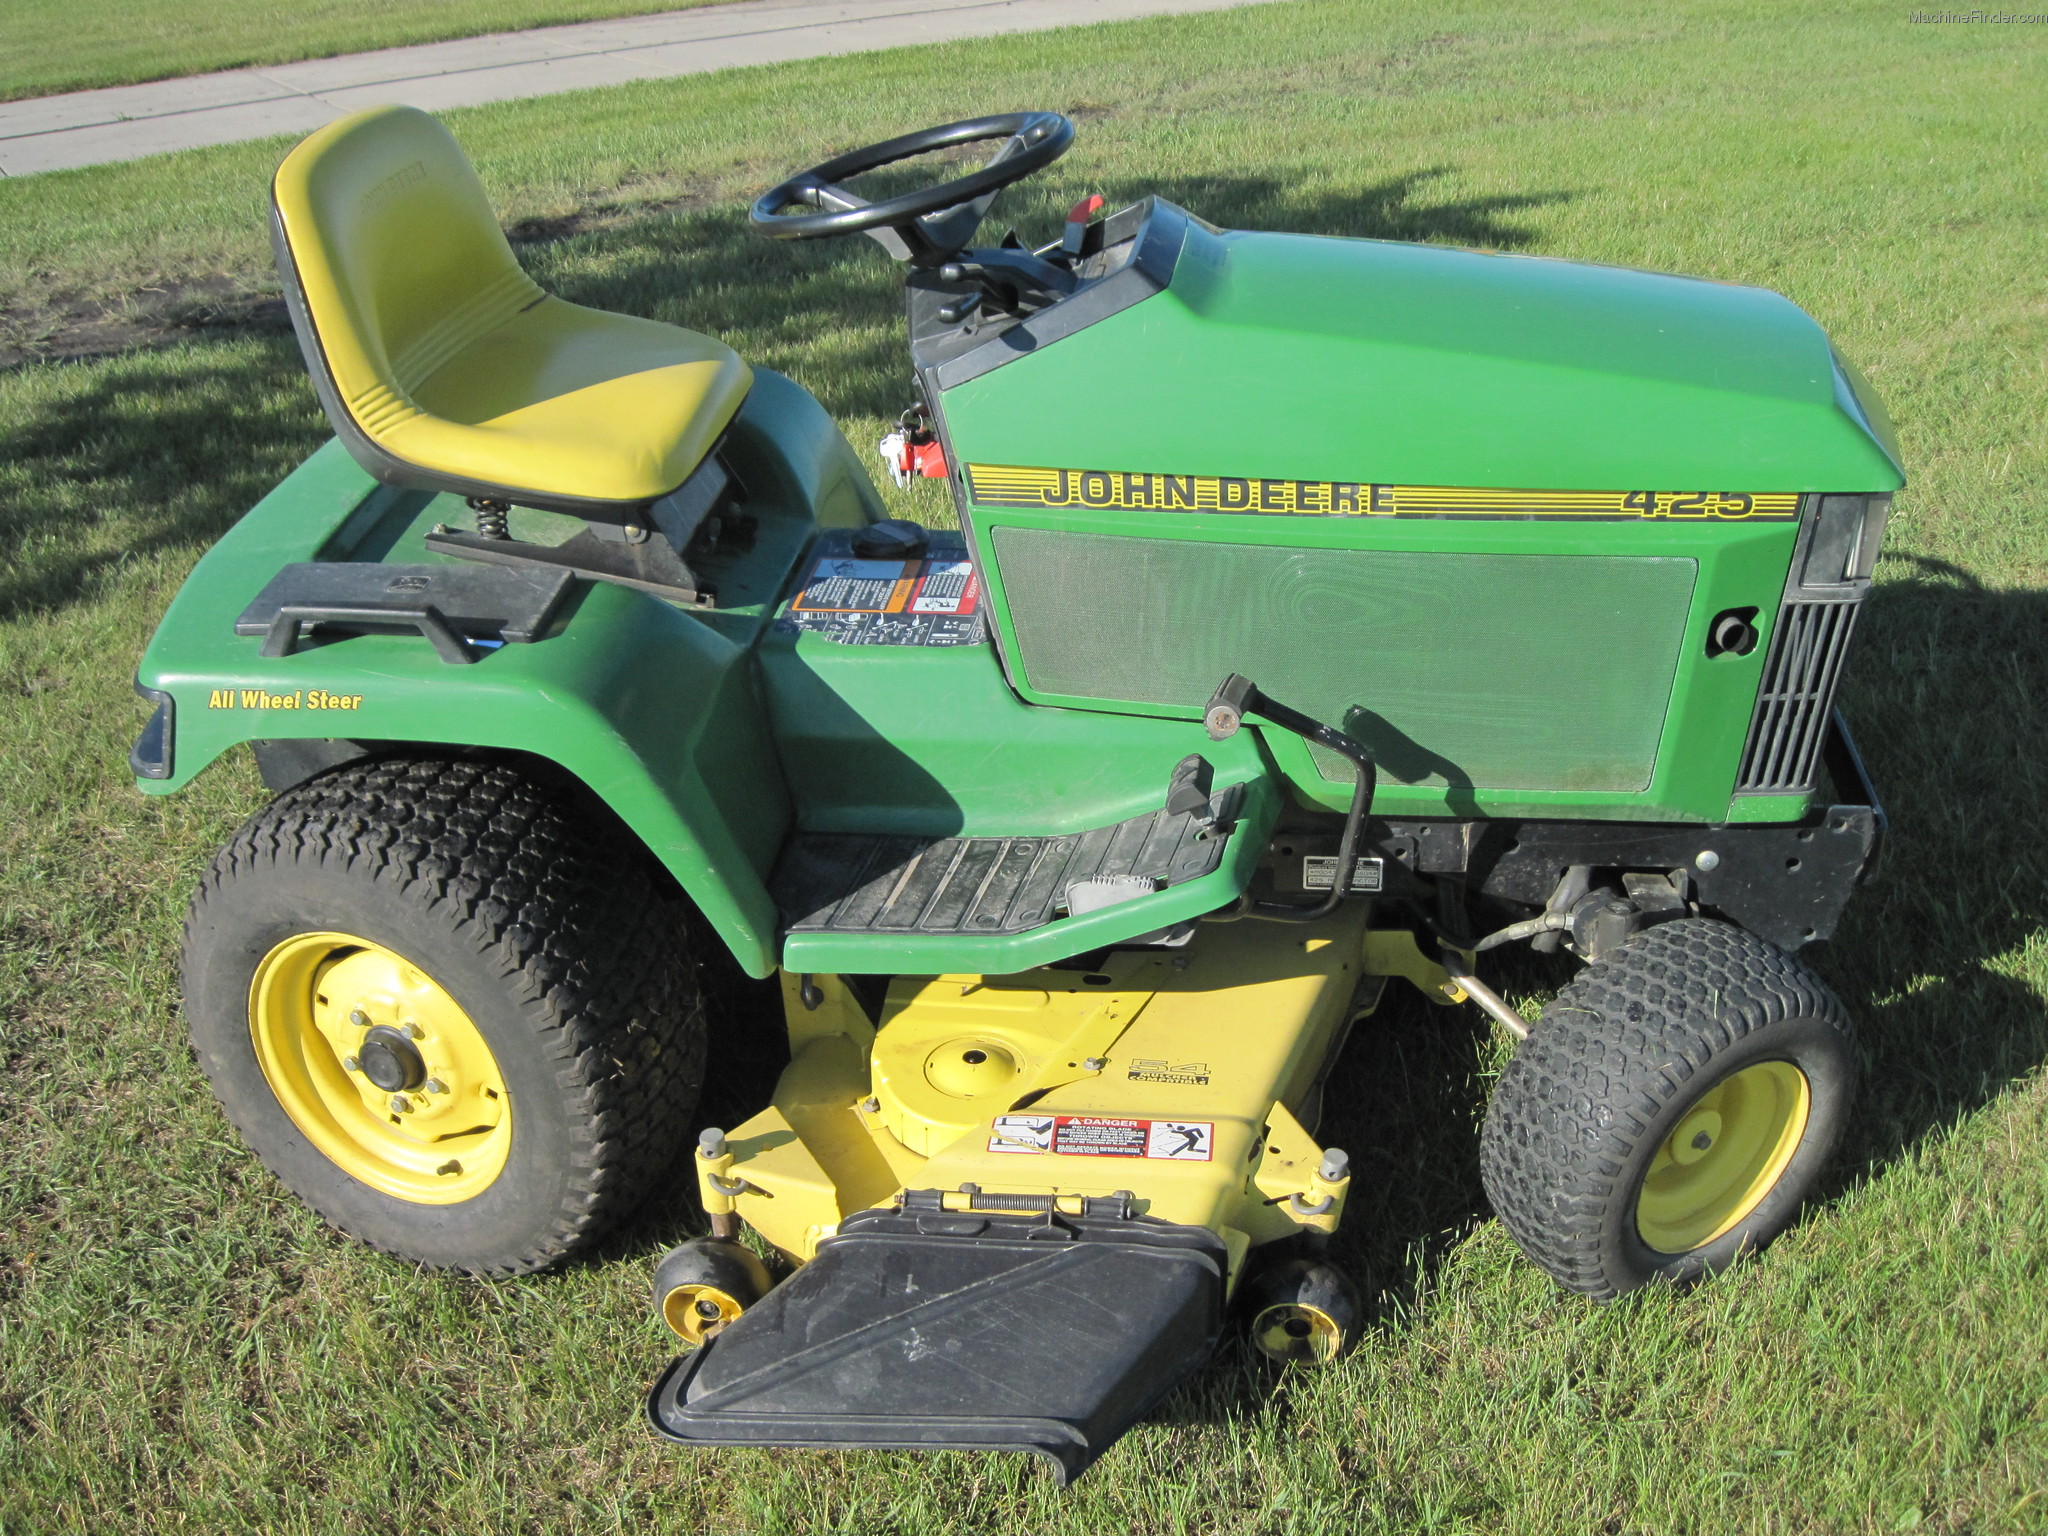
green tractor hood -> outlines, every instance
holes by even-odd
[[[1888,491],[1902,483],[1897,446],[1880,406],[1811,318],[1783,296],[1757,288],[1572,262],[1379,241],[1216,230],[1190,217],[1165,290],[945,392],[945,412],[960,453],[974,462],[1310,480],[1569,490]],[[1149,224],[1186,217],[1165,203],[1153,203]]]

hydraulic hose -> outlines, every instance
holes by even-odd
[[[1483,952],[1520,939],[1537,937],[1549,933],[1569,932],[1570,917],[1568,912],[1547,912],[1537,917],[1512,924],[1486,936],[1470,946],[1474,953]]]
[[[1212,741],[1221,741],[1239,730],[1245,714],[1254,713],[1291,732],[1342,755],[1354,765],[1356,775],[1329,894],[1312,908],[1253,901],[1244,902],[1230,917],[1251,917],[1274,921],[1311,923],[1331,915],[1350,892],[1356,868],[1358,846],[1376,789],[1376,765],[1368,749],[1356,739],[1264,695],[1250,680],[1234,673],[1225,679],[1205,709],[1204,724]]]

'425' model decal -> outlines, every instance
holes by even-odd
[[[1556,491],[1416,486],[969,464],[965,465],[970,501],[992,507],[1096,508],[1248,514],[1484,518],[1653,519],[1712,520],[1797,518],[1799,493],[1640,491]]]

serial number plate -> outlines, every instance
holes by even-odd
[[[1328,891],[1334,883],[1338,858],[1331,856],[1306,856],[1303,861],[1302,884],[1305,890]],[[1350,891],[1357,893],[1377,893],[1383,890],[1383,863],[1382,859],[1359,857],[1354,864]]]

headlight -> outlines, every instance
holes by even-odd
[[[1870,577],[1880,548],[1892,498],[1888,493],[1872,495],[1822,495],[1807,548],[1800,584],[1805,587],[1836,586]]]

